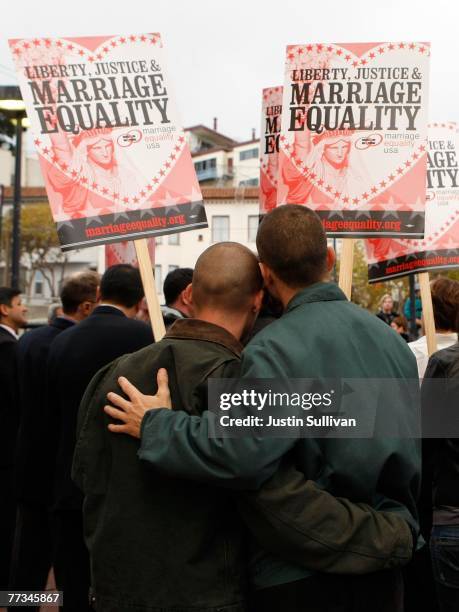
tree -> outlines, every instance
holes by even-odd
[[[52,295],[56,295],[58,288],[58,281],[63,279],[68,256],[60,250],[58,237],[48,204],[44,203],[31,203],[22,207],[21,212],[21,262],[29,272],[27,276],[26,292],[29,296],[36,271],[40,271],[49,287]],[[11,241],[12,221],[12,210],[5,219],[3,247],[4,252],[8,252]]]

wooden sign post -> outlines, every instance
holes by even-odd
[[[353,266],[355,244],[356,240],[351,238],[352,239],[343,239],[342,242],[340,258],[339,282],[339,286],[349,300],[351,300],[352,290]]]
[[[141,276],[144,289],[145,297],[147,304],[151,323],[153,330],[155,341],[160,341],[165,334],[165,328],[158,297],[156,291],[151,259],[148,247],[147,239],[140,239],[134,241]]]
[[[434,315],[433,312],[432,299],[428,272],[422,272],[418,274],[421,295],[423,319],[424,330],[427,341],[428,353],[429,356],[437,351],[437,346]]]

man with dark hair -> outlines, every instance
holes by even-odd
[[[151,470],[137,459],[138,442],[131,438],[111,435],[107,428],[117,431],[121,426],[108,420],[103,411],[107,392],[119,386],[125,391],[128,377],[146,394],[157,391],[153,374],[160,366],[169,369],[174,407],[195,415],[201,414],[207,402],[207,378],[238,376],[242,347],[240,340],[250,331],[262,302],[262,278],[256,257],[248,248],[236,243],[219,243],[208,248],[198,259],[191,286],[186,289],[187,299],[193,307],[196,318],[178,320],[160,342],[111,363],[94,377],[83,398],[78,415],[79,431],[73,466],[73,477],[85,494],[84,523],[86,541],[90,551],[93,595],[96,609],[101,612],[153,611],[230,609],[234,612],[246,610],[248,566],[245,532],[236,508],[237,497],[224,489],[165,477]],[[305,480],[293,467],[291,460],[255,501],[266,509],[264,525],[258,513],[246,523],[269,542],[281,540],[284,555],[295,555],[318,566],[339,570],[371,571],[410,556],[411,535],[404,521],[388,513],[378,513],[363,504],[357,505],[334,498]],[[328,533],[334,529],[340,534],[340,549],[332,550]],[[280,510],[297,507],[296,514],[279,512],[279,494],[283,490],[288,500]],[[365,546],[363,533],[376,541]],[[274,528],[266,524],[274,516],[277,522]]]
[[[55,552],[53,561],[57,586],[65,592],[65,607],[67,611],[83,612],[88,609],[89,573],[89,560],[83,538],[81,510],[82,502],[81,494],[71,480],[71,465],[75,442],[76,419],[79,403],[90,380],[98,370],[120,356],[137,350],[153,342],[151,327],[134,319],[144,294],[139,270],[130,265],[120,264],[107,269],[101,279],[97,306],[85,320],[61,333],[53,342],[50,348],[47,369],[48,404],[50,412],[47,418],[48,428],[58,427],[57,437],[58,443],[54,466],[54,485],[53,504],[55,532]]]
[[[457,342],[458,337],[456,331],[456,319],[459,306],[459,282],[445,277],[439,277],[431,282],[431,291],[433,311],[435,323],[437,347],[438,350],[446,349]],[[429,359],[426,335],[425,335],[408,344],[416,358],[418,367],[419,377],[423,378]]]
[[[0,432],[0,485],[2,492],[2,501],[0,505],[0,590],[7,590],[10,567],[11,548],[14,530],[15,510],[15,504],[13,490],[13,472],[16,434],[19,421],[17,369],[16,355],[19,329],[24,328],[27,322],[26,317],[27,308],[22,303],[20,290],[0,286],[0,385],[1,389]]]
[[[265,216],[258,230],[257,245],[265,287],[283,303],[284,315],[256,335],[243,351],[241,377],[255,379],[332,379],[343,384],[346,379],[398,379],[401,389],[388,402],[384,384],[374,385],[373,405],[378,418],[388,419],[400,436],[389,439],[385,437],[335,439],[279,437],[212,437],[215,415],[206,411],[199,417],[190,417],[186,412],[163,409],[170,401],[163,389],[155,396],[136,398],[136,404],[109,397],[122,408],[117,417],[126,422],[120,430],[142,417],[140,458],[162,473],[215,484],[227,483],[234,487],[257,487],[278,470],[281,459],[293,449],[297,466],[305,476],[333,495],[346,497],[353,502],[364,502],[373,508],[396,512],[417,532],[416,500],[420,481],[420,448],[417,440],[411,438],[418,411],[406,401],[411,395],[410,379],[418,380],[415,361],[407,345],[387,325],[363,309],[349,302],[338,286],[326,281],[334,262],[334,250],[327,247],[325,232],[318,216],[304,206],[280,206]],[[350,577],[310,572],[266,551],[266,542],[253,542],[252,583],[257,590],[251,609],[278,612],[291,612],[307,608],[312,611],[363,610],[399,612],[403,605],[400,570],[378,571],[367,575]],[[352,403],[357,416],[368,414],[368,398],[362,402],[357,395]],[[336,546],[341,535],[336,533]]]
[[[163,320],[167,329],[177,319],[193,316],[192,308],[187,296],[186,289],[191,283],[193,278],[193,269],[189,268],[178,268],[168,273],[163,284],[163,290],[166,306],[162,306]]]
[[[21,337],[18,347],[21,419],[17,443],[15,485],[18,504],[15,536],[13,550],[10,588],[28,590],[44,590],[51,565],[52,541],[48,512],[50,475],[49,470],[49,455],[52,451],[52,441],[47,435],[44,417],[47,411],[46,390],[46,364],[51,343],[60,333],[85,319],[94,309],[100,277],[96,272],[87,271],[75,274],[64,282],[61,291],[62,315],[54,317],[49,324],[28,332]]]

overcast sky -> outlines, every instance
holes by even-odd
[[[432,42],[430,102],[431,121],[459,121],[459,2],[455,0],[281,0],[132,0],[116,3],[112,0],[81,0],[64,2],[60,0],[20,0],[5,5],[2,23],[3,38],[0,43],[0,84],[14,83],[13,66],[7,44],[7,38],[72,36],[161,32],[168,54],[168,64],[178,99],[177,104],[185,127],[200,123],[212,126],[212,117],[218,117],[218,130],[236,139],[248,140],[254,127],[259,136],[261,88],[282,84],[285,46],[289,44],[315,42],[425,41]]]

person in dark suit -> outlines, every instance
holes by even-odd
[[[18,394],[16,353],[19,329],[27,325],[26,316],[27,308],[22,303],[20,290],[0,286],[0,385],[2,396],[0,412],[0,484],[2,499],[0,506],[0,590],[7,590],[9,577],[12,540],[14,531],[15,511],[15,504],[13,483],[14,455],[15,440],[19,418],[17,393]]]
[[[53,517],[55,541],[54,564],[56,583],[59,589],[64,591],[64,605],[66,611],[82,612],[89,609],[89,556],[84,543],[82,521],[82,495],[71,480],[71,468],[75,444],[77,415],[80,402],[87,386],[98,370],[120,356],[136,351],[154,342],[151,327],[140,321],[134,320],[144,294],[139,271],[131,265],[121,264],[107,268],[101,280],[100,287],[99,304],[87,319],[60,334],[52,343],[48,359],[47,374],[49,414],[47,420],[49,431],[56,423],[57,449],[55,460],[53,504]]]
[[[99,275],[91,271],[75,274],[66,281],[61,289],[62,314],[51,319],[49,325],[45,325],[24,334],[18,344],[18,359],[21,418],[17,442],[15,478],[16,499],[18,503],[9,588],[17,590],[44,590],[51,565],[52,540],[48,514],[50,475],[47,471],[48,463],[45,458],[52,449],[43,443],[46,435],[43,418],[46,408],[46,363],[51,343],[60,333],[86,318],[92,311],[96,303]]]

